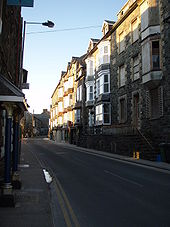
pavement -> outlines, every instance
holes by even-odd
[[[12,208],[8,207],[0,207],[0,226],[3,227],[53,227],[51,226],[61,227],[54,224],[53,217],[51,202],[50,189],[49,185],[46,181],[43,173],[43,169],[41,164],[37,158],[34,153],[27,149],[23,149],[21,153],[21,162],[19,168],[19,173],[21,178],[22,186],[20,190],[14,190],[14,194],[16,199],[15,207]],[[146,160],[136,159],[115,154],[78,147],[74,145],[50,141],[51,143],[55,143],[59,145],[64,147],[68,147],[74,150],[78,150],[82,152],[87,152],[94,155],[105,157],[112,159],[116,159],[122,162],[128,162],[131,164],[139,165],[148,168],[153,168],[158,171],[162,171],[170,174],[170,164],[162,162],[154,162]]]
[[[0,207],[0,226],[3,227],[49,227],[54,226],[53,221],[51,209],[50,192],[49,185],[46,183],[42,168],[37,158],[33,153],[26,149],[22,149],[21,160],[19,167],[19,174],[22,182],[22,186],[20,190],[13,190],[16,202],[15,207]]]

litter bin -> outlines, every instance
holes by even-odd
[[[160,145],[159,143],[161,158],[161,160],[164,162],[170,163],[170,143],[161,143]]]

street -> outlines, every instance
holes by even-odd
[[[108,156],[97,155],[93,153],[87,152],[83,149],[63,144],[56,143],[47,139],[25,139],[22,145],[22,149],[26,149],[33,153],[42,168],[48,171],[53,180],[50,184],[52,206],[54,223],[59,227],[69,226],[92,227],[115,227],[126,226],[131,227],[135,226],[156,227],[170,227],[170,173],[162,171],[158,171],[154,169],[128,162],[114,159]]]

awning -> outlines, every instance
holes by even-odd
[[[7,79],[4,76],[0,75],[0,102],[7,103],[13,103],[17,105],[18,107],[24,111],[28,110],[28,106],[25,99],[25,94],[17,87]]]

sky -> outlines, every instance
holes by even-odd
[[[117,21],[117,14],[127,1],[128,0],[107,0],[103,1],[93,0],[88,0],[84,1],[74,0],[69,1],[65,0],[60,1],[54,0],[47,1],[43,0],[40,1],[34,0],[34,8],[24,7],[22,9],[22,17],[27,22],[44,22],[48,20],[53,21],[55,24],[54,28],[48,28],[39,24],[37,25],[26,25],[26,30],[23,67],[28,71],[28,77],[27,81],[30,85],[29,90],[23,90],[28,103],[30,107],[29,111],[37,114],[42,113],[43,109],[47,109],[50,110],[51,101],[51,97],[59,81],[61,75],[61,71],[66,71],[68,62],[71,62],[72,56],[79,57],[86,53],[90,38],[101,38],[102,36],[101,28],[104,20],[108,20]]]

